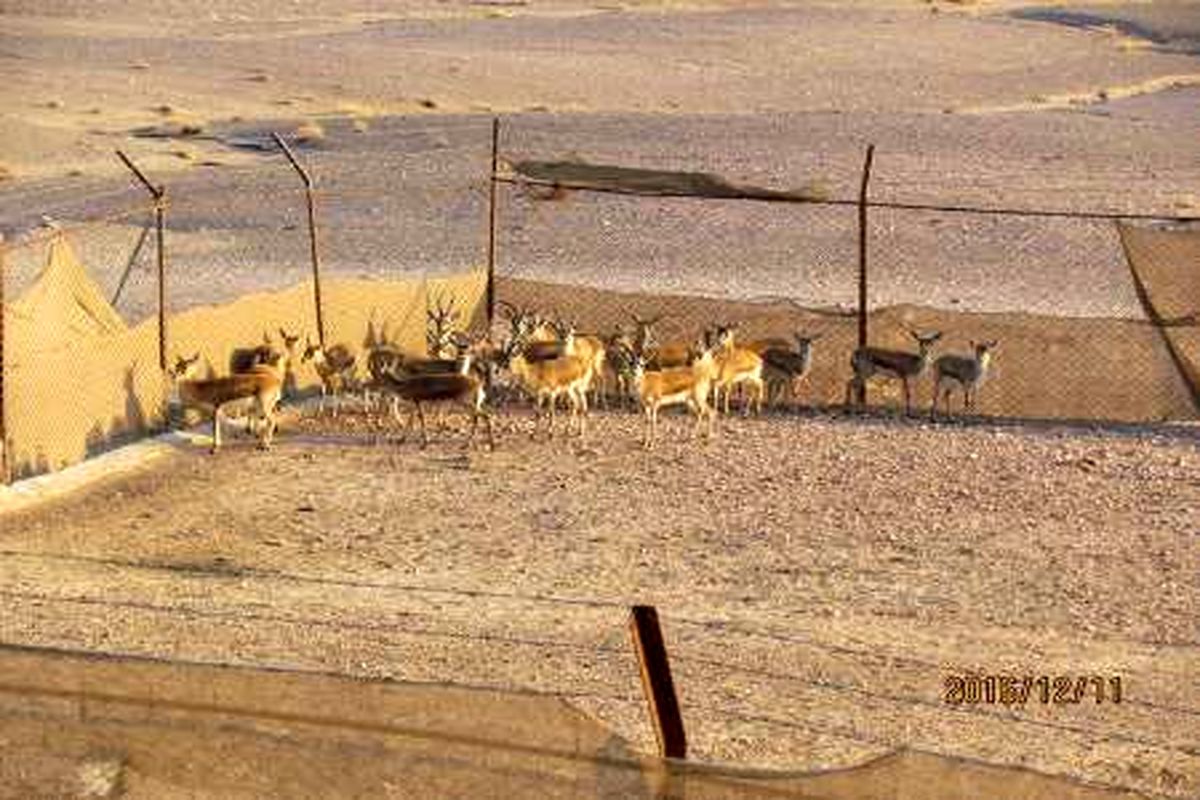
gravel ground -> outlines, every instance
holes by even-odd
[[[498,451],[468,450],[456,423],[424,452],[395,440],[396,430],[360,414],[292,420],[275,451],[261,454],[239,440],[216,458],[181,451],[167,468],[111,482],[71,501],[0,521],[5,641],[234,662],[558,692],[644,749],[654,747],[623,622],[630,602],[654,602],[662,614],[696,758],[795,768],[839,766],[903,745],[1021,765],[1179,799],[1200,792],[1197,629],[1200,454],[1191,428],[1135,433],[952,425],[818,416],[725,420],[712,444],[686,441],[682,418],[667,419],[668,438],[653,453],[636,446],[640,423],[632,414],[595,414],[585,440],[531,441],[528,412],[513,409],[500,415]],[[944,678],[962,672],[1120,676],[1127,690],[1124,702],[951,707],[944,703]]]

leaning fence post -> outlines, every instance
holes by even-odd
[[[151,183],[137,166],[121,150],[117,150],[116,154],[148,191],[154,202],[156,221],[158,314],[158,351],[160,371],[165,372],[167,368],[166,340],[167,336],[165,287],[165,218],[166,196],[165,186],[156,186]]]
[[[859,236],[858,281],[858,348],[865,348],[868,343],[868,316],[867,298],[868,264],[867,258],[868,226],[867,211],[868,207],[868,187],[874,151],[874,144],[868,144],[861,181],[858,208]],[[858,383],[856,402],[860,407],[866,404],[866,381]]]
[[[687,747],[684,728],[671,674],[666,650],[656,610],[653,606],[632,606],[630,627],[640,666],[643,686],[662,756],[666,758],[685,759]]]
[[[492,121],[490,185],[489,190],[489,217],[487,261],[486,311],[487,328],[489,336],[494,322],[495,308],[495,272],[497,229],[497,198],[498,182],[497,178],[498,156],[499,117],[494,117]]]
[[[10,455],[6,421],[6,406],[5,402],[7,369],[4,346],[5,338],[6,304],[5,294],[7,245],[2,232],[0,232],[0,481],[5,485],[11,483]]]
[[[305,188],[312,269],[314,285],[314,301],[319,345],[324,349],[326,342],[321,293],[320,266],[317,242],[317,231],[313,182],[309,173],[299,164],[292,151],[279,135],[273,132],[272,137],[300,176]]]

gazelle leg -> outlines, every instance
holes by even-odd
[[[579,418],[579,436],[582,438],[585,434],[585,426],[587,417],[590,412],[586,392],[582,390],[579,394],[579,398],[582,409],[582,414]]]
[[[423,450],[427,445],[428,441],[427,436],[426,422],[424,416],[422,407],[419,401],[415,403],[415,404],[421,431],[421,444],[420,446]]]
[[[218,450],[220,446],[220,418],[221,406],[214,407],[213,418],[213,426],[212,443],[210,449],[210,453],[215,454]]]

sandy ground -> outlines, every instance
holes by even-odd
[[[6,101],[0,115],[9,180],[0,184],[0,231],[17,238],[47,214],[64,221],[111,213],[145,199],[111,151],[122,147],[171,191],[170,301],[174,309],[230,299],[246,289],[291,284],[307,273],[304,207],[294,175],[268,146],[267,131],[308,132],[302,154],[319,178],[325,269],[355,276],[457,270],[483,261],[490,117],[503,113],[505,156],[580,159],[699,170],[784,188],[818,180],[838,197],[855,196],[865,144],[878,145],[872,192],[876,199],[1175,214],[1199,214],[1194,136],[1198,69],[1188,47],[1196,4],[1077,6],[1116,22],[1064,25],[1012,3],[621,4],[316,3],[279,10],[265,3],[230,3],[183,22],[183,7],[125,3],[8,5],[0,67]],[[500,265],[508,274],[601,286],[731,296],[786,294],[816,305],[851,303],[855,240],[853,211],[582,197],[550,205],[507,190],[502,194]],[[1082,316],[1138,316],[1137,306],[1109,224],[880,212],[873,217],[874,305],[920,302],[984,311],[1022,310]],[[80,237],[88,264],[114,293],[138,237],[144,214]],[[153,312],[152,259],[144,252],[118,305],[132,319]],[[18,291],[40,261],[35,251],[10,257],[8,292]]]
[[[528,412],[510,409],[500,417],[500,449],[465,451],[462,432],[443,434],[426,452],[394,440],[397,431],[352,414],[337,422],[306,417],[292,423],[275,451],[264,455],[238,440],[216,459],[188,449],[161,468],[102,486],[69,502],[0,520],[5,640],[202,660],[230,661],[557,692],[643,748],[653,748],[623,623],[627,604],[650,601],[662,611],[696,757],[793,768],[847,764],[901,745],[984,758],[1183,799],[1200,789],[1196,667],[1198,450],[1190,433],[1101,434],[796,417],[725,421],[712,444],[685,441],[685,421],[672,416],[661,448],[647,454],[636,443],[640,422],[631,414],[595,415],[585,441],[530,441]],[[961,672],[1120,676],[1127,690],[1124,702],[952,708],[944,704],[944,678]]]

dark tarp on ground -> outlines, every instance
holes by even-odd
[[[731,183],[718,176],[707,173],[648,169],[579,162],[525,160],[512,164],[513,171],[519,176],[568,188],[604,191],[653,196],[678,196],[719,198],[776,200],[800,202],[826,199],[826,191],[819,185],[814,183],[795,189],[784,191]]]

